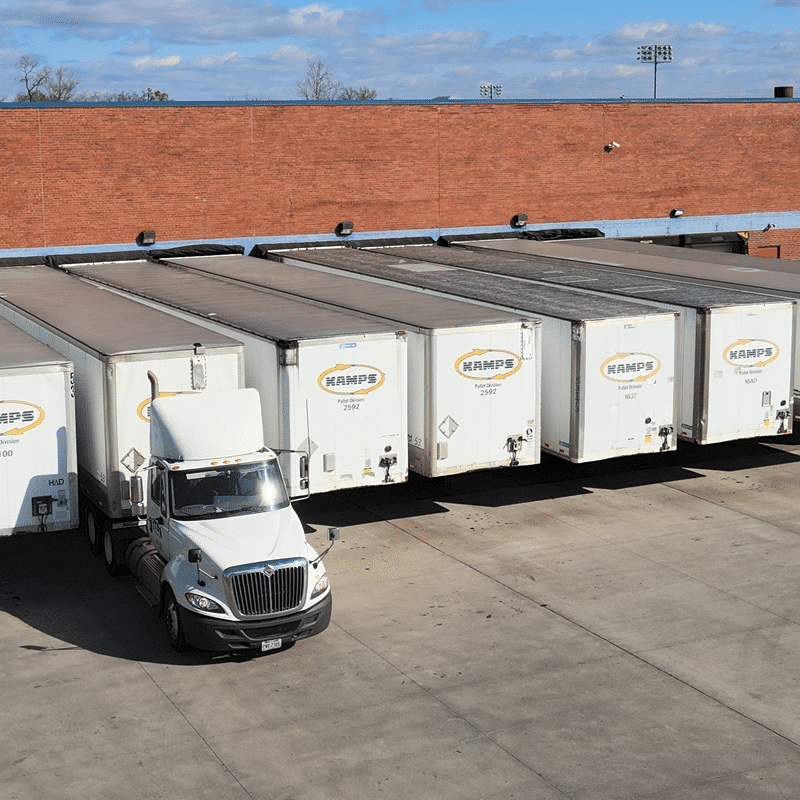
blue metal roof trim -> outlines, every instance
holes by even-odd
[[[341,107],[423,105],[437,106],[442,105],[521,105],[638,104],[714,104],[737,103],[790,103],[800,100],[800,97],[764,98],[628,98],[584,99],[446,99],[332,101],[282,100],[261,101],[257,100],[233,101],[142,101],[12,102],[0,102],[0,108],[38,108],[42,109],[57,108],[169,107],[193,107],[326,106]]]
[[[800,229],[800,210],[780,212],[766,212],[698,217],[694,216],[649,218],[563,221],[553,220],[528,224],[523,230],[533,231],[554,228],[597,228],[610,238],[763,230],[769,224],[775,225],[777,229]],[[347,237],[338,237],[333,234],[282,235],[270,236],[264,235],[196,240],[159,241],[153,248],[141,248],[143,259],[150,249],[161,250],[209,243],[242,246],[247,254],[256,244],[320,242],[343,245],[362,240],[419,237],[430,237],[435,240],[441,237],[469,234],[483,234],[513,231],[508,225],[494,226],[476,226],[456,228],[400,229],[384,231],[360,231]],[[24,257],[84,253],[103,253],[134,249],[131,242],[96,245],[0,250],[0,257]]]

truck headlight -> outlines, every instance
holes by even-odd
[[[222,609],[218,603],[211,599],[203,595],[189,592],[185,594],[186,598],[190,605],[191,605],[199,610],[207,612],[222,612]]]
[[[318,579],[311,594],[311,600],[327,590],[329,586],[329,582],[328,578],[326,574]]]

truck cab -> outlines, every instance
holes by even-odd
[[[256,389],[159,397],[155,388],[150,410],[151,457],[147,468],[146,523],[148,536],[133,543],[128,551],[128,565],[142,583],[141,592],[161,606],[170,643],[177,651],[192,646],[211,651],[272,650],[323,631],[330,621],[331,591],[321,558],[305,539],[303,527],[290,502],[275,453],[263,446],[260,400]]]

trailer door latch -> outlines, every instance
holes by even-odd
[[[524,438],[520,433],[519,435],[515,434],[507,437],[506,448],[510,455],[510,466],[516,466],[519,464],[518,455],[522,448]]]

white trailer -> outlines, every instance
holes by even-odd
[[[0,464],[0,536],[39,531],[62,531],[78,527],[78,487],[75,430],[75,404],[73,388],[73,366],[71,362],[4,319],[0,320]]]
[[[240,255],[212,255],[162,258],[164,263],[237,283],[265,288],[332,308],[343,309],[406,328],[408,335],[408,434],[410,470],[429,477],[495,467],[537,464],[540,460],[540,321],[458,300],[431,297],[400,287],[379,286],[362,279]]]
[[[687,283],[729,288],[761,294],[768,294],[800,300],[800,274],[794,261],[762,258],[737,254],[628,241],[610,238],[589,238],[591,239],[539,243],[530,251],[566,260],[588,262],[606,269],[646,276],[657,274]],[[797,325],[795,340],[795,370],[794,374],[795,416],[800,412],[800,325]]]
[[[676,449],[679,394],[676,369],[679,341],[676,313],[613,298],[590,297],[550,286],[536,286],[524,281],[503,280],[415,259],[339,247],[299,248],[279,253],[283,262],[341,274],[356,274],[363,279],[389,286],[400,284],[423,294],[468,300],[489,307],[537,317],[542,320],[541,449],[574,462],[580,462]]]
[[[424,249],[436,263],[454,264],[492,274],[575,288],[579,291],[606,296],[621,296],[681,312],[684,344],[681,367],[683,375],[680,436],[701,444],[755,437],[787,434],[792,432],[795,379],[796,302],[791,299],[702,285],[694,285],[662,276],[638,276],[600,268],[591,256],[596,250],[573,248],[588,255],[584,261],[558,259],[557,245],[521,239],[471,241],[448,248],[432,246]]]
[[[243,342],[246,384],[260,392],[266,443],[278,453],[290,493],[294,497],[354,487],[406,481],[408,472],[406,392],[407,334],[392,326],[245,286],[236,285],[143,260],[91,262],[91,255],[78,265],[73,255],[65,264],[53,259],[54,264],[74,275],[108,287],[149,306]]]
[[[45,266],[0,267],[0,315],[74,364],[74,380],[78,474],[83,519],[92,549],[97,554],[107,537],[106,564],[113,573],[124,563],[125,546],[140,534],[143,523],[130,499],[130,479],[150,457],[149,409],[151,394],[148,370],[160,378],[163,395],[238,389],[244,385],[242,343],[148,308]]]

